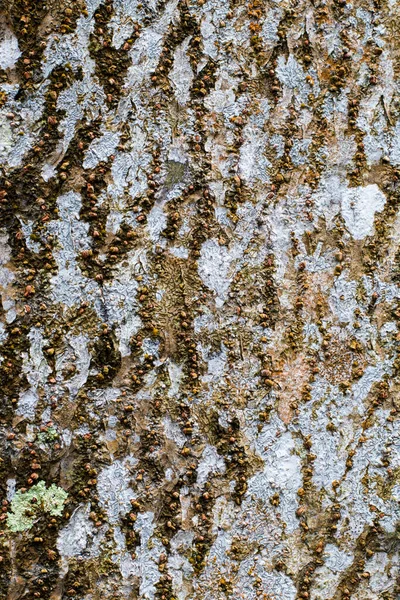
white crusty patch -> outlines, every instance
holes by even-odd
[[[34,419],[36,406],[38,402],[39,398],[37,393],[35,389],[30,388],[20,394],[18,401],[17,407],[16,414],[30,420]]]
[[[11,295],[11,285],[15,278],[14,273],[6,266],[11,257],[11,248],[8,243],[8,235],[4,230],[0,230],[0,294],[2,306],[6,314],[6,322],[11,323],[16,318],[15,303]]]
[[[324,551],[325,564],[317,569],[314,585],[314,588],[311,592],[311,600],[328,600],[333,596],[335,592],[342,573],[351,565],[354,559],[352,555],[340,550],[338,547],[332,544],[327,544]]]
[[[174,56],[174,62],[169,77],[174,89],[176,99],[180,105],[186,104],[190,98],[190,90],[194,76],[188,56],[187,51],[191,38],[189,35],[175,51]]]
[[[357,306],[356,298],[357,286],[357,282],[348,279],[346,273],[342,273],[334,282],[330,292],[329,301],[329,305],[332,312],[338,319],[342,323],[348,323],[352,324],[354,320],[354,311]]]
[[[36,404],[39,398],[38,393],[38,389],[44,385],[51,370],[43,354],[43,348],[45,341],[39,329],[34,326],[29,333],[28,337],[30,341],[30,352],[28,357],[25,353],[22,368],[31,387],[20,395],[16,413],[28,419],[33,419],[35,415]]]
[[[304,72],[302,68],[296,60],[293,55],[289,55],[289,56],[286,62],[283,56],[279,56],[277,71],[277,76],[281,83],[291,89],[295,89],[302,85],[305,79]]]
[[[8,155],[12,149],[14,142],[13,135],[9,120],[5,116],[1,115],[0,118],[0,157],[2,163],[6,161]]]
[[[181,382],[183,375],[183,368],[175,363],[169,360],[167,367],[170,380],[170,387],[168,391],[168,397],[172,397],[176,396],[179,392]]]
[[[117,268],[113,280],[105,284],[103,288],[104,300],[104,306],[106,307],[109,321],[116,324],[116,333],[119,340],[119,349],[122,357],[130,355],[130,348],[129,343],[130,339],[139,329],[142,321],[137,313],[136,293],[138,285],[135,277],[139,269],[145,268],[146,264],[146,257],[144,252],[133,250],[126,255],[126,261]]]
[[[132,64],[128,70],[126,80],[126,88],[136,92],[155,69],[158,64],[163,45],[163,37],[173,17],[179,0],[172,0],[165,5],[165,11],[160,15],[159,19],[154,21],[148,28],[142,30],[140,37],[136,41],[131,50],[130,55],[132,59]]]
[[[215,84],[215,89],[210,92],[209,96],[205,98],[204,103],[207,109],[218,113],[227,111],[229,113],[234,114],[236,81],[226,72],[221,72],[221,73]]]
[[[110,21],[110,25],[113,30],[113,39],[112,44],[116,49],[120,48],[124,41],[130,37],[132,30],[132,23],[139,20],[138,6],[139,2],[138,0],[116,0],[113,5],[114,9],[114,13]]]
[[[14,34],[9,29],[5,29],[4,36],[0,43],[0,67],[3,69],[13,68],[21,55],[21,51],[19,50],[18,41]]]
[[[66,526],[59,532],[57,543],[57,548],[61,556],[65,557],[82,556],[82,553],[86,550],[88,542],[88,537],[95,535],[95,528],[89,519],[90,503],[86,506],[80,506],[75,510]]]
[[[73,335],[68,342],[75,352],[76,356],[76,373],[66,384],[72,395],[76,395],[80,389],[86,382],[89,372],[91,357],[88,348],[88,339],[85,335],[81,335],[74,337]]]
[[[87,299],[89,295],[98,290],[98,286],[93,280],[89,280],[83,276],[77,262],[77,257],[81,251],[90,247],[90,239],[88,235],[89,224],[80,220],[79,215],[82,204],[80,195],[71,191],[59,197],[57,201],[60,219],[52,221],[48,224],[48,231],[58,239],[58,247],[52,252],[58,267],[58,271],[51,279],[52,294],[55,301],[71,306]]]
[[[157,562],[160,555],[164,548],[159,540],[153,535],[155,527],[154,514],[150,511],[143,513],[139,513],[137,520],[134,526],[135,531],[140,534],[140,546],[137,550],[135,559],[130,568],[131,573],[140,578],[140,597],[152,600],[156,592],[155,585],[159,580],[161,574],[158,568]]]
[[[197,474],[197,484],[202,486],[207,480],[210,473],[221,473],[225,472],[225,464],[223,458],[219,456],[218,452],[213,446],[207,445],[204,449],[201,460],[198,465]]]
[[[93,169],[99,162],[106,161],[110,155],[114,152],[120,137],[120,132],[105,131],[101,137],[93,141],[87,151],[83,163],[83,169]]]
[[[147,223],[149,234],[150,239],[154,242],[158,241],[161,233],[167,224],[167,217],[163,210],[164,202],[156,203],[152,208],[148,216]]]
[[[280,497],[281,501],[280,510],[283,519],[286,523],[288,533],[295,531],[298,526],[298,520],[295,514],[298,504],[297,490],[302,486],[301,465],[300,458],[294,453],[295,445],[290,433],[286,432],[279,437],[269,437],[276,427],[276,422],[271,422],[260,435],[257,441],[257,452],[264,461],[264,470],[256,473],[248,482],[247,500],[253,499],[253,495],[267,504],[270,496],[277,492],[281,492]]]
[[[186,441],[186,437],[182,434],[178,424],[174,423],[168,416],[163,419],[165,435],[168,439],[174,441],[179,448],[183,447]]]
[[[244,142],[241,147],[240,151],[239,170],[241,177],[251,184],[259,181],[264,183],[269,182],[268,170],[271,166],[271,164],[264,154],[268,144],[268,136],[262,131],[258,125],[249,124],[245,127],[243,132]]]
[[[106,510],[110,524],[116,524],[121,516],[125,515],[128,511],[130,506],[130,501],[134,496],[133,490],[129,486],[130,479],[128,467],[128,459],[123,462],[116,461],[101,471],[98,477],[97,488],[99,499],[99,504]],[[138,462],[134,459],[131,459],[129,462]]]
[[[342,192],[341,203],[341,212],[348,230],[354,238],[360,240],[373,233],[373,229],[375,213],[383,211],[386,201],[386,197],[376,184],[372,184],[364,187],[348,188]]]
[[[199,274],[204,284],[216,294],[216,302],[217,306],[221,306],[225,300],[230,286],[230,273],[232,261],[232,253],[224,246],[220,246],[216,239],[210,239],[203,243],[201,250],[201,255],[198,261],[198,268]]]

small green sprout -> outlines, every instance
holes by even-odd
[[[37,436],[37,440],[41,443],[49,443],[59,438],[59,435],[57,431],[54,427],[47,427],[46,431],[38,433]]]

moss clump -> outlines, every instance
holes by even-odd
[[[49,427],[43,432],[41,432],[37,434],[37,441],[40,443],[50,443],[54,441],[59,438],[59,435],[57,431],[54,427]]]
[[[54,484],[47,489],[44,480],[40,482],[25,492],[19,491],[14,495],[11,504],[11,511],[7,516],[7,523],[10,530],[14,532],[24,531],[31,528],[35,521],[42,512],[46,512],[53,516],[61,516],[64,503],[68,495],[63,489],[58,487]]]

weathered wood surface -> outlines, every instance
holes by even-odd
[[[394,0],[277,1],[269,0],[85,0],[2,0],[0,23],[0,237],[1,445],[0,598],[11,599],[292,600],[396,600],[400,592],[399,284],[400,200],[400,5]]]

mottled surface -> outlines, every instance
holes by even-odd
[[[7,600],[224,600],[397,600],[400,594],[400,384],[400,264],[400,7],[394,0],[326,0],[186,0],[3,0],[0,16],[0,322],[1,437],[0,598]]]

